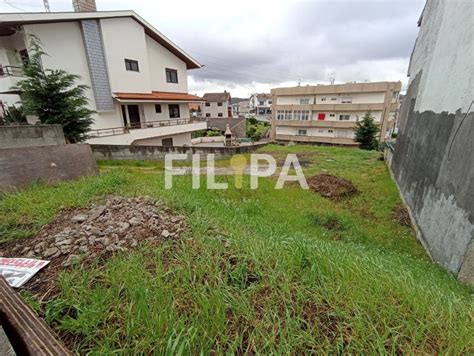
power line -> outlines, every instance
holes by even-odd
[[[11,3],[6,0],[3,1],[3,2],[13,8],[22,12],[27,12],[27,11]]]

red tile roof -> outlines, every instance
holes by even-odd
[[[154,91],[150,93],[114,93],[115,98],[119,100],[139,100],[162,101],[178,101],[195,102],[199,102],[203,100],[200,97],[186,93],[172,92],[162,92]]]

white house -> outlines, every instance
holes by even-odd
[[[270,121],[271,117],[272,99],[272,94],[268,93],[261,93],[259,94],[252,94],[249,99],[250,103],[250,112],[255,115],[257,120],[266,121]]]
[[[202,115],[209,118],[228,117],[232,117],[231,96],[227,91],[220,93],[205,93],[203,96],[204,105],[202,107]]]
[[[207,128],[205,122],[192,122],[189,116],[189,104],[203,101],[199,97],[188,94],[187,70],[198,68],[202,65],[133,11],[81,12],[81,10],[95,10],[95,3],[90,0],[78,0],[74,2],[76,12],[46,13],[12,13],[0,15],[0,101],[8,106],[21,100],[11,88],[22,76],[21,61],[27,58],[29,37],[34,36],[41,41],[43,50],[48,54],[42,58],[45,69],[62,69],[80,76],[79,84],[85,84],[90,88],[87,92],[90,108],[97,112],[88,142],[93,144],[142,145],[172,145],[179,146],[191,144],[191,132]]]

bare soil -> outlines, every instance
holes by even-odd
[[[325,197],[333,200],[337,200],[354,195],[358,192],[356,188],[351,181],[340,177],[328,174],[318,174],[307,179],[308,184],[311,189]]]

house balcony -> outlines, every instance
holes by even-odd
[[[342,103],[340,104],[311,104],[301,105],[297,104],[281,105],[276,105],[274,110],[308,110],[326,112],[343,112],[341,111],[355,112],[380,111],[384,111],[384,103]],[[396,109],[396,104],[392,104],[391,108]]]
[[[189,118],[184,118],[180,119],[175,119],[152,121],[147,121],[120,127],[104,128],[89,131],[89,138],[86,143],[93,144],[116,145],[131,145],[140,140],[177,135],[186,133],[190,133],[194,131],[207,129],[207,123],[195,121]]]
[[[0,94],[12,94],[17,95],[18,91],[12,89],[12,87],[15,87],[18,81],[24,79],[24,74],[22,68],[23,67],[7,65],[3,66],[0,65]]]
[[[329,120],[277,120],[273,122],[277,126],[301,127],[306,127],[327,128],[352,128],[356,127],[356,121],[351,121]]]
[[[297,135],[281,134],[276,134],[275,139],[279,141],[307,143],[313,143],[318,144],[316,143],[339,145],[345,145],[356,146],[357,144],[353,139],[345,137],[316,136]]]

